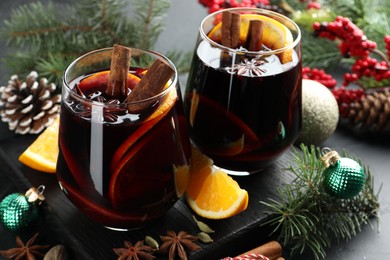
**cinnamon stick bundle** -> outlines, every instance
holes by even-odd
[[[138,102],[152,97],[160,93],[164,88],[169,79],[173,76],[174,72],[173,68],[163,61],[159,59],[156,60],[137,84],[128,95],[127,79],[129,73],[131,57],[131,49],[123,46],[115,44],[113,48],[109,78],[107,85],[106,92],[107,95],[115,99],[124,100],[124,103],[130,103],[128,106],[128,111],[131,112],[138,113],[147,108],[156,101],[146,102]]]

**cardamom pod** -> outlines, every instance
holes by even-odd
[[[201,221],[198,221],[194,215],[193,218],[195,221],[198,227],[202,232],[209,233],[214,233],[215,231],[208,226],[208,225]]]
[[[157,241],[153,238],[150,236],[145,236],[145,243],[149,246],[157,250],[159,249],[159,245]]]
[[[204,232],[199,232],[197,235],[199,240],[204,243],[209,243],[213,242],[213,240],[210,236],[210,235]]]
[[[69,257],[68,253],[64,245],[59,244],[51,248],[44,256],[43,260],[68,260],[69,258]]]

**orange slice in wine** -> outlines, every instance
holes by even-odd
[[[259,141],[258,137],[246,123],[233,113],[228,111],[221,105],[203,96],[197,94],[193,92],[197,97],[191,100],[196,100],[197,104],[196,106],[191,106],[191,108],[196,107],[196,111],[191,111],[192,125],[194,131],[201,133],[200,135],[205,137],[206,139],[202,140],[202,145],[207,152],[219,156],[233,156],[241,153],[245,153],[257,148]],[[206,122],[209,124],[207,128],[201,127],[197,128],[197,120],[201,120],[197,116],[202,115],[202,122]],[[226,135],[222,137],[221,133],[226,133]],[[196,143],[199,140],[193,139]],[[215,117],[218,119],[216,123]]]
[[[241,45],[245,45],[247,37],[250,20],[261,20],[264,24],[262,37],[262,41],[265,46],[273,50],[281,49],[292,44],[293,38],[291,31],[284,25],[276,20],[269,17],[257,14],[241,14],[240,33],[240,39]],[[222,35],[222,23],[220,22],[209,32],[208,37],[212,40],[216,42],[220,42]],[[282,64],[292,61],[292,49],[288,49],[279,54],[279,57]]]
[[[122,209],[130,207],[142,206],[156,203],[156,201],[162,201],[169,202],[176,198],[174,178],[174,154],[172,153],[177,147],[176,139],[168,137],[174,132],[174,126],[170,119],[160,121],[158,128],[153,128],[144,135],[132,146],[115,167],[110,179],[109,190],[109,197],[112,207],[116,209]],[[179,178],[186,177],[181,175]],[[168,162],[172,162],[171,166]]]
[[[174,172],[174,176],[176,193],[177,197],[181,197],[185,192],[187,188],[189,182],[190,176],[190,169],[189,165],[180,165],[178,166],[174,165],[173,168]]]
[[[105,89],[109,78],[110,71],[108,69],[107,71],[103,71],[96,73],[92,74],[92,75],[87,77],[80,81],[79,86],[80,90],[91,89],[97,89],[95,90],[101,89]],[[127,87],[131,89],[140,81],[139,77],[129,72],[127,80]]]
[[[116,168],[119,162],[125,154],[135,142],[151,129],[156,124],[169,112],[175,103],[178,97],[177,93],[174,87],[167,95],[161,105],[146,119],[144,123],[141,124],[139,128],[126,139],[115,152],[112,159],[111,164],[111,173]]]

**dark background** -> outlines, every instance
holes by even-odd
[[[22,233],[21,237],[29,237],[34,230],[39,230],[42,240],[49,241],[52,245],[57,242],[66,244],[73,249],[73,258],[78,259],[108,259],[104,256],[104,247],[100,244],[117,242],[116,247],[121,246],[123,239],[143,236],[142,231],[125,234],[112,233],[88,221],[68,202],[56,185],[55,176],[33,171],[22,165],[18,162],[17,158],[36,137],[32,136],[16,136],[11,132],[7,130],[8,126],[0,122],[0,199],[12,192],[21,191],[30,185],[39,185],[43,183],[47,186],[47,202],[44,208],[44,216],[37,225],[32,227],[30,232]],[[326,141],[322,145],[340,151],[345,150],[358,157],[369,166],[374,176],[376,191],[379,192],[381,222],[374,220],[372,224],[367,224],[359,234],[348,242],[332,246],[327,252],[327,259],[342,259],[346,260],[365,259],[390,259],[390,137],[366,134],[340,126],[336,132]],[[289,162],[290,158],[287,153],[279,161],[272,170],[265,172],[264,176],[258,176],[239,180],[240,184],[250,192],[250,208],[243,215],[226,221],[212,222],[213,226],[217,231],[214,244],[206,247],[203,251],[211,254],[200,253],[191,257],[195,259],[214,259],[218,256],[243,252],[267,239],[266,229],[258,229],[258,222],[262,220],[262,208],[257,201],[264,200],[275,195],[273,190],[275,186],[289,181],[292,176],[287,176],[280,170]],[[192,51],[196,37],[199,23],[206,14],[206,10],[195,0],[172,0],[172,6],[165,21],[166,29],[160,37],[155,50],[162,53],[175,49],[186,51]],[[183,202],[179,202],[160,223],[149,228],[146,232],[154,232],[161,234],[162,227],[176,226],[181,227],[192,227],[191,218],[191,213]],[[11,10],[21,4],[32,2],[27,0],[0,0],[0,29],[4,19],[8,18]],[[15,234],[0,228],[0,250],[14,246]],[[0,85],[6,84],[11,75],[9,68],[0,59]],[[0,45],[0,58],[3,58],[9,49],[1,38]],[[186,75],[182,75],[181,79],[182,87],[185,86]],[[53,2],[65,3],[71,0],[58,0]],[[238,229],[238,235],[233,231]],[[254,186],[257,182],[258,187]]]

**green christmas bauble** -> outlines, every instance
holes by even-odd
[[[35,221],[39,216],[39,209],[38,207],[43,200],[45,199],[43,195],[44,186],[40,186],[38,189],[32,188],[27,191],[26,194],[16,193],[10,194],[3,199],[0,203],[0,221],[5,228],[12,231],[17,231],[26,227],[33,221]]]
[[[365,181],[365,176],[364,171],[360,164],[354,160],[349,158],[339,158],[334,164],[325,169],[324,174],[324,183],[325,189],[327,193],[338,198],[349,199],[357,195],[362,189],[364,185]]]

